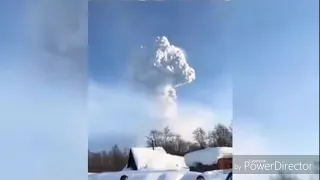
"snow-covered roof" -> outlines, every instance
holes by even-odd
[[[134,147],[136,148],[131,148],[131,152],[138,170],[144,170],[148,169],[159,170],[174,170],[187,169],[188,167],[185,162],[184,157],[180,156],[176,156],[166,153],[166,151],[161,147],[157,147],[153,150],[154,149],[150,148]]]
[[[217,163],[218,160],[222,158],[232,158],[232,148],[228,147],[217,147],[215,148],[208,148],[201,150],[196,151],[188,153],[184,156],[185,161],[188,166],[193,166],[198,163],[200,163],[204,165],[209,165]]]
[[[143,148],[144,149],[148,149],[157,151],[161,152],[166,153],[166,152],[163,147],[134,147],[130,149],[139,149]]]

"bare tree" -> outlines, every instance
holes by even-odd
[[[180,134],[173,134],[173,136],[170,141],[165,148],[165,150],[169,153],[176,155],[180,155],[183,156],[186,152],[190,151],[189,150],[188,142],[182,139]]]
[[[207,135],[203,128],[198,128],[194,130],[193,133],[193,137],[196,142],[200,145],[200,148],[206,148],[207,146]]]
[[[211,147],[224,147],[222,146],[228,147],[232,147],[232,128],[231,131],[229,126],[229,128],[224,125],[220,124],[219,124],[215,126],[214,130],[209,132],[208,139],[209,137],[209,143]]]
[[[151,130],[149,134],[146,138],[147,138],[147,145],[148,147],[157,146],[162,146],[163,144],[163,133],[157,130]]]
[[[163,133],[163,146],[167,146],[170,142],[174,136],[174,134],[173,134],[168,126],[166,126],[163,130],[162,135]]]

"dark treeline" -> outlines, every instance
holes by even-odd
[[[156,147],[163,147],[166,151],[166,152],[174,155],[178,155],[182,156],[189,152],[190,152],[208,147],[232,147],[232,126],[228,127],[221,124],[217,124],[211,131],[207,132],[202,128],[198,128],[193,131],[193,141],[187,141],[180,137],[181,135],[172,132],[168,126],[162,130],[151,130],[149,134],[146,139],[146,146],[149,147],[155,146]],[[95,153],[88,151],[88,172],[104,172],[117,171],[122,170],[125,166],[127,162],[129,152],[129,148],[120,149],[118,145],[114,145],[111,149],[101,152]]]

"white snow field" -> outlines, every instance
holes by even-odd
[[[204,164],[218,161],[214,158],[221,158],[231,153],[231,148],[210,148],[194,153],[189,153],[184,157],[180,156],[176,156],[166,153],[164,149],[160,147],[156,147],[154,150],[150,148],[145,148],[138,147],[130,149],[128,163],[125,168],[121,171],[116,172],[96,173],[88,173],[88,180],[120,180],[121,175],[127,175],[129,178],[129,180],[196,180],[197,176],[201,175],[207,180],[226,180],[227,175],[233,170],[218,170],[210,171],[202,173],[190,171],[186,163],[188,162],[192,164],[196,162],[200,162]],[[212,161],[208,161],[209,158]],[[187,157],[188,160],[184,159]]]
[[[88,180],[120,180],[121,175],[126,175],[129,177],[128,180],[196,180],[196,179],[198,175],[202,175],[205,179],[206,180],[226,180],[226,178],[228,174],[231,170],[227,171],[228,170],[222,171],[219,170],[215,171],[211,171],[203,173],[194,172],[185,170],[184,172],[183,170],[177,171],[169,171],[171,170],[163,171],[140,171],[128,170],[124,170],[124,171],[105,173],[100,173],[92,174],[88,175]]]

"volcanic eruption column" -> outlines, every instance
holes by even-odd
[[[170,44],[169,40],[164,36],[156,38],[155,45],[151,49],[147,49],[141,46],[142,53],[139,57],[135,59],[132,66],[132,70],[134,82],[136,84],[141,88],[148,92],[151,96],[155,98],[156,103],[158,106],[157,110],[161,117],[157,117],[166,122],[162,122],[163,125],[167,125],[168,123],[173,121],[177,118],[178,114],[177,107],[177,96],[176,91],[177,87],[193,82],[195,79],[195,70],[188,64],[186,55],[184,51],[180,48]]]

